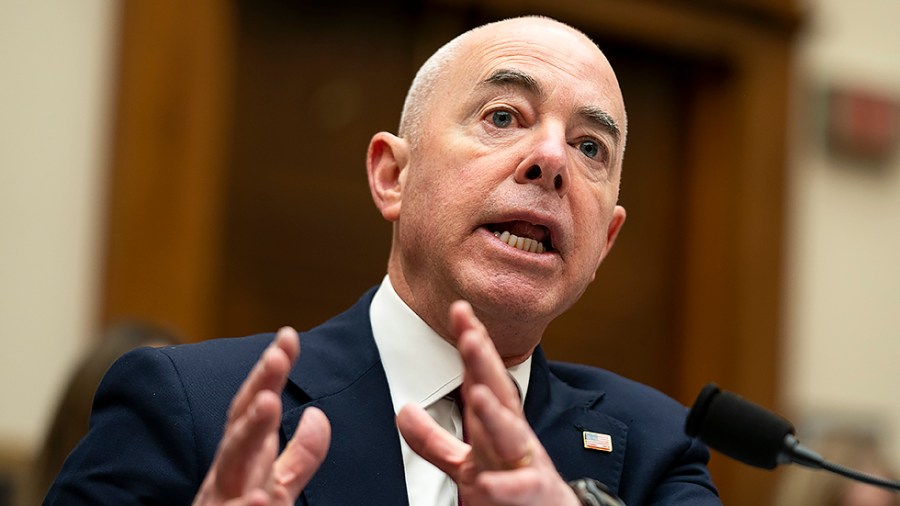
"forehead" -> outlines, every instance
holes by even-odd
[[[624,121],[624,108],[618,84],[611,66],[594,43],[582,35],[564,26],[536,20],[517,20],[512,22],[485,27],[482,31],[474,33],[464,46],[455,62],[451,64],[449,84],[469,90],[482,83],[499,70],[514,70],[521,71],[535,78],[548,95],[560,95],[575,102],[576,106],[599,106],[608,111],[619,121]]]

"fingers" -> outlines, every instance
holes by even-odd
[[[530,464],[533,460],[535,448],[540,446],[527,422],[518,412],[506,409],[485,385],[473,385],[470,390],[469,404],[474,415],[472,431],[477,431],[473,436],[472,442],[486,443],[480,446],[479,453],[495,461],[492,467],[502,469],[516,469]],[[483,451],[485,445],[489,451]]]
[[[464,365],[463,397],[470,408],[464,415],[475,458],[483,469],[509,469],[513,464],[520,465],[531,457],[530,446],[535,438],[522,413],[521,403],[517,390],[491,340],[486,329],[477,318],[468,302],[458,301],[451,306],[450,314],[453,331],[458,332],[457,343]]]
[[[290,497],[296,498],[309,481],[324,459],[330,444],[331,434],[330,424],[324,413],[319,408],[309,407],[303,412],[296,432],[284,451],[275,463],[275,479],[277,484],[283,486]]]
[[[281,420],[282,407],[280,395],[293,364],[299,355],[299,337],[293,329],[285,327],[281,329],[248,375],[232,401],[223,437],[213,464],[195,500],[195,504],[255,505],[272,504],[292,504],[323,460],[330,442],[330,425],[322,411],[312,407],[304,412],[296,434],[278,460],[279,440],[278,430]]]
[[[521,403],[518,392],[506,369],[504,364],[488,334],[486,329],[476,317],[469,303],[464,301],[457,301],[451,307],[450,314],[453,331],[457,333],[457,346],[465,366],[464,390],[474,384],[482,384],[488,387],[505,407],[517,412],[521,412]]]
[[[265,475],[265,470],[256,469],[256,466],[270,466],[277,451],[277,429],[281,415],[281,403],[278,395],[270,391],[262,391],[255,397],[246,414],[227,427],[214,466],[218,488],[224,498],[236,497],[244,493],[248,485],[257,485],[266,481],[260,479],[260,471]]]
[[[496,500],[502,499],[506,504],[529,504],[533,502],[535,497],[539,496],[540,476],[540,471],[534,468],[526,468],[518,470],[502,472],[498,471],[490,471],[483,473],[479,476],[479,486],[490,497]]]
[[[478,486],[493,503],[513,505],[552,504],[561,506],[567,504],[580,505],[581,503],[572,490],[556,473],[533,467],[528,467],[519,470],[502,472],[498,471],[490,471],[482,473],[478,478]]]
[[[261,489],[255,489],[242,496],[223,503],[223,506],[269,506],[271,503],[269,494]]]
[[[290,370],[299,355],[299,338],[295,330],[289,327],[284,327],[278,331],[274,340],[266,349],[236,394],[229,409],[228,422],[230,423],[244,414],[258,392],[265,390],[270,390],[279,394],[283,388]]]
[[[486,386],[478,384],[470,387],[467,408],[471,414],[469,419],[473,428],[472,453],[479,471],[470,486],[460,488],[465,494],[466,504],[553,505],[580,504],[558,473],[552,461],[521,413],[505,408]]]
[[[450,314],[452,331],[457,339],[457,345],[464,364],[463,394],[466,404],[464,416],[471,446],[469,454],[471,465],[464,467],[475,472],[462,471],[464,482],[457,480],[468,504],[499,504],[522,505],[547,504],[578,504],[574,495],[556,471],[555,466],[525,419],[519,394],[486,329],[477,318],[468,303],[462,301],[452,304]]]
[[[469,445],[460,441],[441,427],[420,407],[416,405],[407,405],[402,408],[397,417],[397,424],[401,434],[413,451],[457,481],[458,469],[465,460],[469,452]]]

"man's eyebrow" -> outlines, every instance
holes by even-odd
[[[539,82],[533,77],[527,73],[516,69],[498,69],[479,84],[483,86],[488,85],[511,86],[520,88],[540,98],[544,96],[544,92]],[[586,106],[579,109],[579,115],[596,127],[612,135],[617,142],[621,136],[620,129],[615,119],[607,112],[599,107],[591,106]]]
[[[620,129],[615,119],[607,112],[599,107],[591,106],[586,106],[579,109],[579,115],[595,126],[609,133],[618,141],[621,135]]]
[[[518,87],[526,91],[539,97],[544,95],[543,89],[535,78],[528,74],[522,71],[514,69],[497,69],[491,75],[479,84],[484,85],[490,85],[511,86]]]

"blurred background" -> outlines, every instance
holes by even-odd
[[[51,419],[78,366],[124,321],[159,326],[188,341],[274,330],[284,324],[307,329],[348,306],[384,275],[391,231],[370,202],[363,164],[369,136],[379,130],[395,131],[404,95],[414,72],[430,53],[462,30],[505,16],[539,13],[573,24],[595,39],[613,63],[623,88],[630,127],[621,199],[630,216],[615,249],[581,302],[551,327],[544,341],[550,357],[598,365],[650,384],[688,404],[709,380],[792,418],[808,447],[837,430],[853,432],[876,450],[889,470],[900,461],[900,200],[900,36],[897,0],[410,0],[389,2],[80,0],[0,1],[0,504],[28,504],[24,484],[50,430]],[[751,470],[715,454],[711,467],[726,505],[772,504],[792,473]]]

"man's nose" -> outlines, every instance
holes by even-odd
[[[522,184],[536,184],[550,191],[554,191],[561,197],[567,193],[570,182],[567,155],[567,144],[563,135],[547,133],[539,138],[526,157],[517,167],[515,174],[516,182]]]

